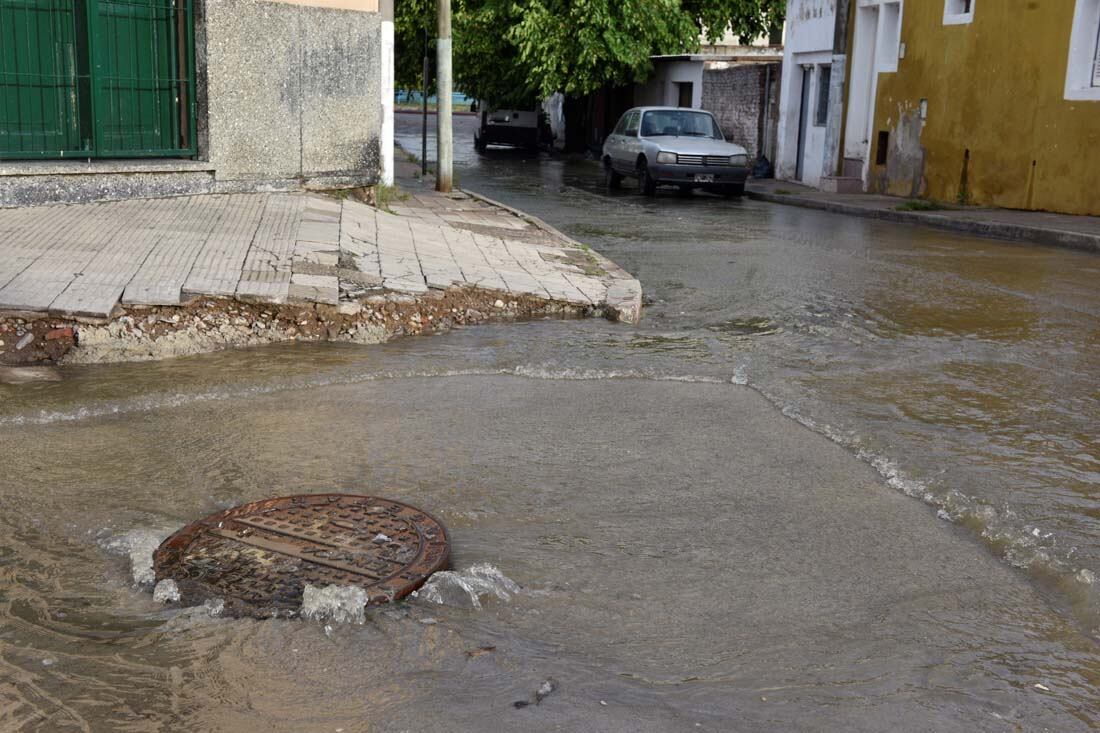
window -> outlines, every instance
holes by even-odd
[[[1100,101],[1100,0],[1077,0],[1071,32],[1064,96],[1066,100]]]
[[[646,112],[641,126],[643,137],[677,136],[706,137],[716,139],[723,139],[720,129],[712,116],[707,112],[672,110],[658,110]]]
[[[818,67],[818,76],[817,99],[814,126],[826,126],[828,118],[828,113],[830,93],[831,75],[831,65],[822,65]]]
[[[628,116],[629,118],[630,112],[623,114],[618,123],[611,134],[616,135],[621,135],[625,134],[625,132]]]
[[[30,2],[26,0],[0,0],[0,159],[181,156],[195,155],[194,89],[192,19],[191,0],[61,0]]]
[[[945,0],[945,5],[943,22],[945,25],[962,24],[967,24],[973,21],[974,8],[973,7],[976,0]]]
[[[638,133],[640,114],[638,111],[633,111],[628,114],[626,122],[624,135],[631,137],[637,137]]]

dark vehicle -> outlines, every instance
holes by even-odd
[[[482,104],[479,129],[475,133],[475,148],[479,151],[484,151],[488,145],[500,145],[535,150],[553,140],[547,123],[545,114],[537,109],[526,110],[512,109],[489,109]]]

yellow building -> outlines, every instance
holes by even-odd
[[[1100,0],[853,0],[855,18],[851,30],[849,87],[844,130],[845,170],[861,172],[867,191],[987,206],[1100,215]]]

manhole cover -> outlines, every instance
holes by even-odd
[[[207,517],[182,528],[163,542],[154,554],[155,580],[174,579],[179,587],[182,605],[195,605],[212,598],[223,598],[227,615],[266,617],[298,613],[305,585],[356,585],[366,590],[371,606],[403,597],[419,587],[431,573],[446,567],[449,559],[449,544],[445,527],[427,513],[403,503],[376,497],[342,494],[317,494],[276,498],[245,504]]]

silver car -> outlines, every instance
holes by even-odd
[[[742,195],[749,170],[747,153],[744,147],[726,142],[714,117],[708,112],[696,109],[661,107],[641,107],[626,111],[604,143],[602,157],[607,187],[617,189],[625,176],[637,177],[641,192],[652,197],[658,186],[675,186],[683,190],[703,188],[728,195]]]

